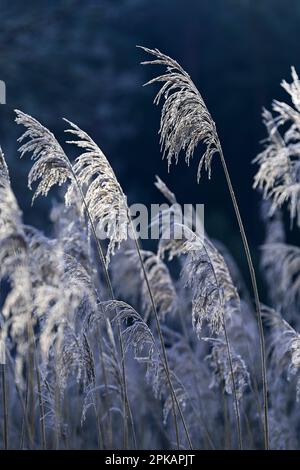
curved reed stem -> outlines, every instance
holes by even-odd
[[[14,384],[17,396],[19,400],[23,415],[22,420],[21,435],[21,439],[20,450],[23,446],[22,442],[22,438],[23,432],[25,435],[26,429],[29,437],[29,425],[28,421],[24,402],[22,397],[22,393],[16,381],[14,381]],[[11,359],[10,354],[7,354],[6,356],[9,368],[12,375],[14,374],[14,366]],[[30,441],[29,446],[30,449],[32,445]]]
[[[268,397],[267,384],[266,361],[265,343],[260,303],[257,285],[255,272],[249,247],[248,242],[242,220],[229,173],[223,153],[220,143],[218,149],[225,176],[235,212],[239,227],[249,269],[255,302],[259,334],[260,346],[260,350],[262,369],[263,398],[264,404],[263,403],[264,412],[264,446],[267,451],[269,448],[269,437],[268,414]]]
[[[233,394],[234,408],[236,419],[237,428],[238,442],[239,448],[241,451],[243,447],[242,442],[242,437],[240,419],[239,405],[238,403],[236,385],[235,381],[233,368],[232,357],[228,335],[227,330],[225,316],[223,308],[222,310],[223,322],[223,326],[225,339],[227,350],[231,377]],[[213,274],[217,285],[219,284],[217,276],[212,262],[211,262]],[[208,257],[210,258],[209,254],[206,248],[204,243],[203,245],[205,250]]]
[[[179,436],[179,432],[176,413],[175,404],[178,410],[185,432],[186,436],[190,449],[193,449],[192,443],[189,434],[188,430],[182,410],[177,398],[171,379],[170,368],[169,368],[167,356],[162,332],[159,319],[157,310],[152,291],[149,281],[141,254],[135,231],[129,211],[128,210],[128,215],[131,228],[134,237],[134,241],[141,265],[144,277],[146,283],[150,298],[152,309],[154,314],[155,320],[160,342],[164,360],[163,364],[171,394],[173,415],[178,449],[180,449]]]
[[[28,382],[28,378],[27,376],[26,381],[25,397],[24,406],[24,414],[22,420],[21,430],[20,439],[20,447],[19,445],[20,450],[23,450],[24,446],[26,428],[25,427],[26,422],[27,424],[27,432],[29,444],[29,448],[33,445],[28,418],[27,408],[28,406],[28,390],[29,386]]]
[[[212,450],[216,449],[215,443],[214,445],[213,439],[207,426],[202,414],[203,413],[201,405],[201,398],[200,391],[198,387],[198,382],[199,382],[196,377],[196,375],[193,371],[193,374],[195,381],[197,385],[197,393],[199,401],[200,409],[200,411],[198,415],[204,430],[209,446]],[[182,329],[183,335],[185,339],[186,345],[188,348],[190,352],[190,360],[195,364],[195,368],[198,366],[194,360],[193,353],[189,340],[189,338],[185,322],[182,314],[182,310],[180,308],[179,310],[179,318]]]
[[[126,450],[128,447],[128,416],[132,421],[132,414],[130,409],[130,405],[128,397],[126,376],[125,365],[125,360],[124,347],[120,323],[118,318],[117,324],[121,357],[122,376],[123,384],[123,399],[124,429],[124,436],[123,443]],[[101,263],[103,267],[106,281],[112,300],[115,300],[115,297],[109,274],[106,265],[104,256],[103,251],[96,233],[96,229],[88,208],[83,192],[79,183],[76,175],[73,170],[71,163],[68,161],[70,166],[70,170],[78,188],[82,202],[84,206],[91,228],[96,245],[97,250]],[[133,421],[131,423],[132,429],[134,429]]]
[[[39,366],[38,357],[38,353],[33,323],[31,314],[29,313],[28,325],[29,347],[32,348],[32,353],[33,369],[35,369],[37,386],[39,407],[40,423],[40,433],[41,437],[42,449],[45,450],[46,448],[46,442],[45,419],[45,415],[44,404],[42,394],[41,380]],[[28,252],[26,252],[27,266],[29,266]],[[32,292],[30,297],[33,298]]]
[[[98,327],[99,347],[99,355],[101,370],[102,372],[105,389],[105,395],[104,399],[106,406],[108,418],[108,448],[111,449],[113,448],[113,439],[112,424],[112,420],[110,408],[111,408],[110,399],[108,391],[108,385],[106,371],[104,361],[103,352],[102,339],[100,330]]]
[[[232,359],[229,340],[227,330],[224,313],[223,311],[223,325],[226,344],[227,349],[228,353],[228,357],[230,366],[230,370],[232,382],[233,391],[234,403],[236,419],[237,426],[238,438],[239,450],[243,450],[242,438],[241,427],[241,423],[239,407],[237,396],[236,385],[234,375]]]
[[[39,364],[37,358],[37,351],[35,347],[34,359],[35,363],[36,377],[38,393],[39,406],[40,420],[40,429],[42,445],[42,450],[46,450],[46,440],[45,421],[45,415],[44,404],[42,396],[41,380],[40,375],[39,368]]]

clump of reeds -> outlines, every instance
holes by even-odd
[[[177,227],[175,217],[169,239],[162,236],[153,252],[144,249],[137,238],[125,195],[109,161],[95,141],[74,123],[67,121],[67,132],[74,139],[68,142],[80,151],[73,162],[54,135],[35,118],[17,110],[16,122],[26,127],[19,140],[21,156],[31,154],[33,164],[28,176],[29,188],[37,184],[33,197],[46,196],[54,186],[65,190],[51,211],[52,235],[48,236],[23,222],[22,213],[13,192],[4,155],[0,149],[0,271],[2,302],[0,321],[1,388],[0,393],[0,438],[4,449],[158,448],[199,449],[246,448],[299,448],[300,351],[299,320],[300,248],[286,242],[282,211],[287,206],[291,219],[299,221],[299,197],[300,87],[297,73],[292,69],[293,83],[282,83],[292,99],[294,107],[274,101],[275,118],[265,110],[264,119],[268,133],[265,150],[255,159],[259,165],[254,185],[260,188],[265,199],[262,211],[266,234],[261,257],[261,269],[265,277],[270,307],[260,305],[254,269],[245,232],[215,124],[202,97],[186,71],[174,60],[158,51],[142,48],[154,58],[149,63],[164,66],[164,72],[149,82],[162,85],[154,102],[163,101],[160,131],[162,150],[170,168],[183,151],[187,164],[203,143],[206,148],[199,160],[197,178],[199,182],[202,168],[206,169],[210,178],[213,155],[220,157],[240,230],[252,281],[252,295],[234,260],[223,244],[186,226],[180,239],[171,236]],[[158,176],[155,185],[171,206],[165,211],[174,216],[178,208],[176,194]],[[266,322],[267,362],[262,319]],[[129,229],[133,235],[132,241],[127,238]],[[103,230],[107,240],[98,236]],[[255,309],[259,330],[255,326]]]

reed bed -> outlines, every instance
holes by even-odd
[[[181,239],[161,236],[154,251],[146,250],[139,240],[125,194],[109,161],[93,138],[69,120],[65,120],[67,143],[77,149],[78,155],[74,161],[52,132],[34,118],[16,109],[16,122],[25,130],[19,139],[21,157],[31,157],[32,165],[28,175],[28,189],[34,188],[33,201],[40,196],[47,197],[52,187],[61,187],[60,198],[51,209],[52,234],[47,236],[36,228],[26,225],[12,188],[4,153],[0,149],[0,274],[1,280],[0,349],[0,443],[4,449],[299,449],[300,351],[300,324],[298,311],[300,292],[300,248],[287,242],[290,229],[295,233],[300,225],[300,81],[293,67],[291,84],[283,80],[282,85],[291,98],[291,104],[273,101],[272,112],[263,110],[263,118],[267,132],[264,148],[254,161],[257,170],[253,186],[260,191],[262,202],[259,218],[266,239],[260,251],[260,265],[268,305],[261,303],[251,254],[237,200],[215,123],[191,77],[176,61],[157,50],[141,48],[151,59],[144,64],[161,67],[161,72],[146,84],[160,85],[154,102],[162,105],[160,128],[161,149],[169,168],[183,157],[188,165],[194,155],[199,161],[196,179],[200,185],[203,171],[213,180],[213,161],[219,158],[232,203],[250,276],[249,286],[225,246],[204,232],[204,238],[187,226]],[[178,207],[175,189],[157,177],[155,185],[169,205],[165,215],[173,216]],[[107,237],[102,241],[98,231],[105,228]],[[291,219],[290,228],[284,221],[285,215]]]

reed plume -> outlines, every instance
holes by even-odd
[[[299,78],[294,67],[292,67],[292,83],[287,83],[284,79],[281,85],[290,96],[293,104],[293,106],[275,99],[272,106],[275,117],[269,110],[263,109],[263,120],[268,134],[265,143],[265,148],[253,161],[259,165],[258,171],[255,176],[253,187],[262,190],[264,198],[269,199],[272,201],[271,212],[287,204],[292,224],[295,219],[298,226],[300,225],[300,207],[299,203],[300,183],[299,179],[300,131],[300,83]]]

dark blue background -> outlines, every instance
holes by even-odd
[[[261,148],[259,142],[265,135],[261,119],[261,106],[270,107],[272,98],[286,98],[279,82],[284,78],[290,80],[290,66],[294,65],[300,72],[300,0],[118,0],[14,1],[0,0],[0,79],[5,80],[7,87],[7,106],[0,106],[0,141],[9,163],[13,186],[24,212],[25,220],[47,230],[49,226],[48,215],[51,199],[39,199],[32,210],[30,206],[31,195],[26,188],[29,161],[18,161],[16,138],[23,130],[14,124],[12,109],[16,107],[38,118],[64,141],[62,117],[67,117],[89,132],[108,156],[130,201],[149,203],[163,201],[153,184],[155,174],[159,174],[169,185],[182,203],[205,203],[206,229],[210,235],[220,239],[229,247],[243,267],[243,259],[239,235],[221,167],[216,156],[211,182],[204,175],[199,186],[196,182],[197,152],[190,168],[186,167],[183,160],[167,174],[166,163],[161,161],[157,132],[159,125],[160,112],[151,105],[155,89],[142,88],[142,84],[159,71],[139,64],[145,57],[134,45],[140,44],[159,49],[177,59],[190,74],[199,88],[216,123],[252,247],[257,258],[257,248],[263,237],[263,228],[259,218],[259,196],[251,189],[255,167],[250,163]]]

